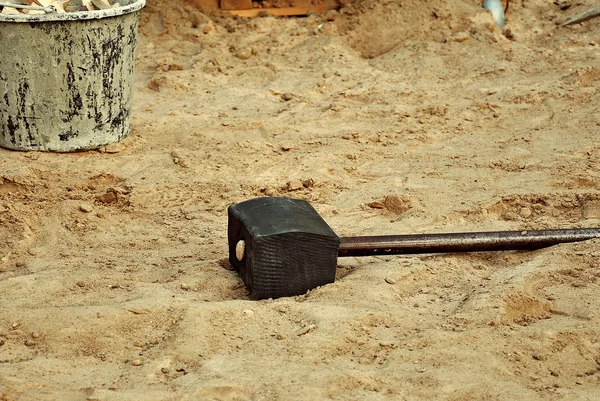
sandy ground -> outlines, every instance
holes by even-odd
[[[336,282],[295,298],[251,301],[237,275],[227,268],[226,206],[254,197],[275,195],[309,200],[340,236],[600,226],[599,20],[561,29],[558,24],[596,3],[591,0],[577,1],[565,10],[547,0],[511,1],[506,31],[494,30],[489,14],[474,0],[366,0],[325,15],[294,19],[258,18],[249,20],[205,14],[177,1],[150,0],[141,17],[132,135],[124,141],[96,151],[67,154],[0,152],[0,400],[433,400],[596,400],[600,398],[600,240],[563,244],[539,251],[354,258],[340,259]]]

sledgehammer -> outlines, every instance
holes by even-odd
[[[600,237],[600,228],[485,232],[355,237],[339,238],[307,201],[284,198],[264,197],[242,202],[228,207],[228,229],[229,261],[245,283],[253,299],[273,298],[300,295],[319,286],[334,282],[338,256],[356,256],[464,252],[513,250],[533,250],[561,243],[581,241]]]

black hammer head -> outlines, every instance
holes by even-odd
[[[340,239],[307,201],[284,198],[263,197],[246,201],[229,207],[228,212],[229,217],[228,226],[229,260],[250,291],[251,297],[255,299],[273,298],[303,294],[318,286],[334,282]]]

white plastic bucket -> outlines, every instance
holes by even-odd
[[[0,146],[16,150],[65,152],[97,148],[124,139],[130,131],[133,78],[139,11],[145,4],[145,0],[120,0],[121,7],[87,12],[36,14],[0,14]]]

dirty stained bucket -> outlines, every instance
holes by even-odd
[[[124,139],[130,131],[133,80],[139,11],[145,4],[145,0],[119,0],[120,7],[104,10],[85,12],[37,14],[0,14],[0,146],[16,150],[65,152],[97,148]]]

